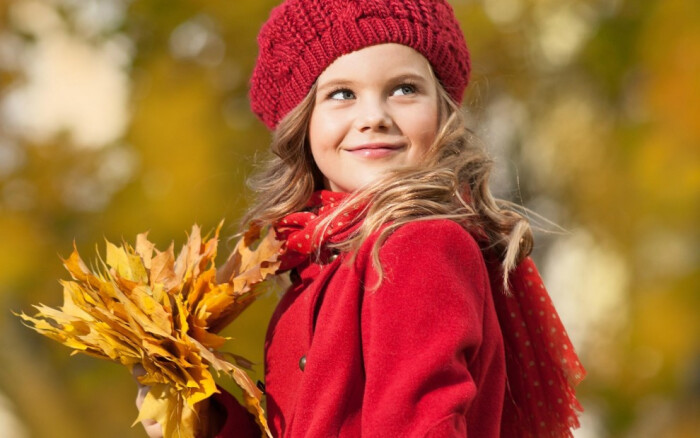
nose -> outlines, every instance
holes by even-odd
[[[358,105],[358,113],[356,119],[356,126],[358,130],[362,132],[374,130],[388,130],[393,124],[393,120],[384,104],[378,99],[369,99],[365,101],[363,105]]]

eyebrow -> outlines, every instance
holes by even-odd
[[[328,89],[333,89],[343,87],[351,87],[355,82],[343,79],[337,79],[335,80],[331,80],[325,83],[321,86],[319,86],[317,90],[319,93]]]
[[[396,83],[409,80],[417,82],[426,82],[430,80],[424,75],[412,72],[406,72],[398,74],[387,79],[387,82],[392,82]],[[318,87],[317,91],[320,93],[328,89],[331,89],[343,87],[347,87],[351,88],[357,82],[347,79],[340,78],[336,79],[332,79]]]

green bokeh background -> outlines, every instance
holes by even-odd
[[[562,234],[540,233],[537,237],[536,257],[590,374],[578,390],[587,412],[577,437],[691,437],[700,429],[700,342],[698,246],[700,167],[700,3],[692,0],[453,0],[472,54],[473,75],[465,99],[470,124],[496,157],[495,191],[535,210],[569,231]],[[249,199],[244,181],[267,148],[270,135],[249,111],[246,85],[257,51],[255,36],[276,0],[203,1],[199,0],[5,0],[0,3],[0,309],[0,435],[10,437],[144,437],[140,427],[133,428],[135,385],[125,368],[81,355],[70,357],[68,349],[23,327],[10,311],[30,311],[32,303],[61,304],[59,279],[67,277],[58,257],[70,254],[73,240],[85,258],[93,258],[103,239],[132,241],[137,233],[150,230],[149,236],[162,247],[173,241],[180,246],[193,222],[209,230],[225,217],[225,235],[232,236]],[[76,133],[82,120],[47,129],[34,105],[12,106],[24,88],[44,79],[40,100],[62,95],[58,109],[90,97],[80,83],[51,82],[36,75],[42,47],[60,34],[89,49],[112,47],[123,61],[116,69],[125,80],[126,125],[101,141],[82,141]],[[254,305],[225,332],[234,338],[228,349],[261,364],[264,331],[278,297],[266,296]],[[576,252],[581,255],[562,270],[558,255]],[[223,239],[221,257],[233,248],[232,240]],[[79,71],[82,67],[66,57],[65,64]],[[30,122],[12,122],[18,114]]]

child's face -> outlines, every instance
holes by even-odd
[[[439,123],[438,110],[437,84],[428,62],[421,54],[409,47],[397,44],[381,44],[350,53],[335,60],[318,78],[316,99],[309,126],[308,138],[314,160],[325,178],[326,189],[350,193],[375,180],[390,168],[419,164],[436,137]]]

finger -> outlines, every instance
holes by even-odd
[[[131,373],[134,378],[138,381],[138,377],[140,377],[146,374],[146,370],[141,364],[137,364],[132,367]]]
[[[151,387],[139,384],[138,393],[137,391],[136,405],[139,410],[140,410],[143,403]]]
[[[162,428],[160,424],[152,420],[145,420],[142,423],[147,435],[151,438],[163,438],[163,432]],[[149,421],[153,423],[146,424],[146,421]]]

